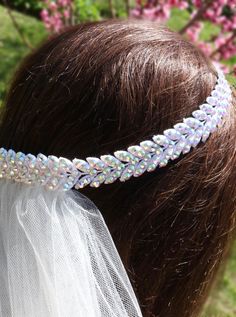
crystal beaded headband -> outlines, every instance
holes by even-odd
[[[162,134],[153,136],[151,140],[146,140],[137,145],[130,146],[127,150],[117,151],[112,155],[103,155],[99,158],[93,157],[89,157],[84,160],[75,158],[71,161],[65,158],[52,156],[47,157],[41,153],[36,156],[29,154],[26,155],[21,152],[16,153],[12,150],[0,149],[0,177],[28,184],[40,184],[51,190],[61,189],[68,190],[74,187],[78,189],[82,188],[88,185],[92,187],[98,187],[102,184],[109,184],[114,182],[118,179],[122,182],[126,181],[133,176],[138,177],[142,175],[145,171],[149,172],[153,171],[158,167],[166,166],[169,161],[177,159],[182,154],[187,153],[198,145],[200,141],[205,142],[209,136],[222,122],[223,118],[226,114],[231,101],[231,92],[230,87],[222,72],[218,69],[218,77],[216,86],[204,104],[200,105],[199,109],[194,111],[191,117],[184,118],[182,122],[175,124],[173,128],[165,130]]]

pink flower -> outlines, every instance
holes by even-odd
[[[54,2],[50,2],[49,6],[48,6],[50,10],[55,11],[59,8],[58,7],[56,3],[57,2],[52,1]]]
[[[51,32],[59,32],[67,24],[71,14],[71,10],[72,0],[44,0],[44,2],[47,8],[42,10],[40,15],[42,20],[43,20],[45,27]]]
[[[64,7],[71,6],[72,2],[71,0],[58,0],[58,4],[59,6]]]
[[[229,35],[220,35],[216,38],[215,42],[215,46],[217,50],[217,55],[219,59],[224,59],[226,60],[236,55],[236,44],[233,37],[232,38],[231,34],[227,34]]]
[[[169,0],[169,5],[172,7],[176,7],[182,10],[188,8],[189,5],[187,1],[179,0]]]
[[[207,55],[210,56],[213,50],[213,48],[211,44],[209,43],[204,42],[201,42],[197,43],[198,47]]]
[[[199,22],[195,22],[193,26],[187,29],[187,32],[186,32],[189,37],[191,41],[196,42],[198,39],[201,31],[203,27],[203,24]]]
[[[65,18],[68,19],[69,19],[71,14],[70,10],[65,10],[63,13]]]
[[[220,35],[216,38],[215,43],[215,47],[218,48],[225,44],[226,40],[226,38],[224,36]]]
[[[148,9],[143,9],[143,14],[144,18],[145,18],[152,21],[157,21],[161,22],[165,21],[169,18],[170,12],[167,6],[157,6],[159,7]]]
[[[134,8],[136,9],[131,10],[130,12],[130,16],[134,17],[135,18],[140,18],[141,17],[141,13],[140,9]]]
[[[149,8],[151,9],[147,8],[144,8],[143,10],[143,14],[144,18],[148,19],[149,20],[155,20],[156,18],[156,10],[157,12],[156,8]]]
[[[202,6],[202,0],[192,0],[192,3],[198,8]]]
[[[47,10],[45,9],[43,9],[40,13],[40,15],[43,20],[47,18],[48,18],[49,14]]]
[[[206,18],[211,19],[215,19],[216,16],[214,11],[211,9],[210,9],[206,11],[205,16]]]

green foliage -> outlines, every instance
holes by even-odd
[[[90,0],[74,0],[74,10],[77,22],[92,21],[100,20],[101,18],[100,12],[96,3],[96,1]]]
[[[169,19],[167,24],[169,28],[175,31],[177,31],[181,30],[184,26],[188,22],[190,15],[186,10],[181,11],[177,8],[173,8],[172,10],[170,19]]]
[[[115,16],[120,18],[127,17],[127,13],[126,9],[125,2],[124,0],[115,0],[117,1],[113,1],[113,4]],[[109,1],[99,0],[97,0],[96,3],[102,17],[107,18],[111,17],[111,14],[109,6]],[[130,3],[131,6],[134,5],[135,1],[133,0],[131,0]]]
[[[103,19],[110,18],[111,16],[111,10],[109,6],[109,1],[99,0],[74,0],[75,15],[76,19],[77,22],[92,21],[97,21]],[[116,17],[127,17],[127,14],[125,5],[125,1],[122,0],[112,1],[113,5],[113,9]]]
[[[42,8],[43,4],[43,1],[41,0],[11,0],[7,2],[12,6],[10,7],[12,7],[18,10],[28,12],[34,15],[38,15],[38,14]],[[3,1],[0,1],[0,3],[3,3]]]
[[[232,253],[228,262],[226,268],[223,278],[220,279],[217,285],[213,290],[211,295],[208,300],[202,317],[236,317],[236,243],[235,243],[232,250]]]
[[[0,29],[0,104],[5,95],[6,88],[17,66],[22,59],[29,51],[29,50],[23,43],[18,33],[13,26],[5,8],[0,5],[0,22],[1,20]],[[21,14],[14,12],[14,16],[19,24],[21,30],[30,41],[33,46],[37,45],[46,35],[44,27],[42,23],[33,18],[27,17]]]

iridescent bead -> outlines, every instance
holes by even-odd
[[[7,152],[4,148],[0,148],[0,159],[1,161],[6,159]]]
[[[206,123],[205,125],[205,129],[209,131],[210,133],[214,131],[215,131],[216,127],[216,123],[214,119],[213,118],[212,116]]]
[[[123,165],[118,159],[111,155],[103,155],[102,157],[101,155],[101,160],[107,165],[113,167],[117,167]]]
[[[75,183],[75,188],[78,189],[83,188],[89,184],[90,184],[90,183],[92,180],[92,176],[88,175],[86,175],[84,176],[79,179],[78,180],[76,184]]]
[[[168,138],[173,141],[179,140],[180,139],[182,135],[177,130],[173,129],[168,129],[164,131],[164,135]]]
[[[70,184],[66,183],[65,183],[62,185],[62,189],[65,191],[71,190],[70,189],[74,186],[70,186]]]
[[[154,155],[152,158],[151,162],[155,164],[159,164],[163,157],[165,157],[164,151],[161,155]]]
[[[40,154],[37,155],[36,160],[36,165],[39,170],[43,172],[43,171],[48,169],[48,158],[44,155],[40,153]]]
[[[211,105],[214,106],[218,105],[217,104],[217,98],[210,96],[208,98],[207,96],[206,102]]]
[[[215,90],[220,93],[225,93],[226,92],[223,86],[218,84],[215,86]]]
[[[89,173],[89,175],[93,176],[93,177],[97,175],[98,171],[94,169],[91,169]]]
[[[221,98],[222,95],[216,90],[215,89],[211,92],[211,96],[218,99]]]
[[[94,178],[90,184],[91,187],[99,187],[105,180],[105,176],[104,174],[100,174],[98,175]]]
[[[14,164],[15,160],[15,155],[16,155],[15,151],[14,151],[10,149],[7,153],[6,157],[6,161],[11,164]]]
[[[148,161],[147,170],[149,172],[154,171],[156,168],[158,164],[159,163],[156,164],[151,161],[149,163]]]
[[[41,185],[45,185],[46,184],[48,179],[45,175],[41,175],[38,179],[38,183]]]
[[[191,151],[191,146],[188,142],[188,140],[185,141],[187,141],[185,146],[182,151],[183,154],[189,153],[190,149]]]
[[[218,108],[217,111],[218,115],[222,118],[223,117],[227,114],[227,110],[226,109],[222,107],[223,108]]]
[[[104,183],[107,184],[113,183],[116,180],[121,176],[122,171],[121,170],[117,171],[119,170],[115,170],[113,171],[107,175]]]
[[[215,108],[212,106],[208,104],[202,104],[200,107],[200,109],[206,112],[207,114],[212,115],[216,112]]]
[[[148,164],[147,161],[142,161],[136,165],[134,172],[134,177],[138,177],[143,174],[146,170]]]
[[[55,177],[51,179],[50,178],[50,182],[54,187],[58,186],[59,182],[59,179]]]
[[[156,144],[161,146],[165,148],[167,148],[169,146],[170,142],[168,138],[164,135],[155,135],[154,137],[153,135],[153,140]]]
[[[60,180],[56,177],[51,177],[47,182],[45,185],[47,189],[48,188],[49,190],[53,190],[59,187],[60,183]]]
[[[175,130],[176,130],[182,134],[190,134],[194,132],[195,131],[186,124],[181,122],[182,123],[176,123],[178,124],[174,125]]]
[[[119,178],[122,172],[123,171],[116,171],[116,170],[112,172],[111,175],[115,178]]]
[[[178,158],[180,156],[181,152],[179,151],[175,151],[171,157],[172,160],[174,160]]]
[[[202,133],[198,131],[197,131],[194,136],[192,143],[192,147],[194,147],[194,148],[198,145],[201,140],[202,136]]]
[[[22,166],[24,162],[25,156],[25,154],[21,152],[17,152],[15,157],[15,161],[17,166]]]
[[[109,167],[107,167],[103,169],[103,174],[106,175],[110,174],[111,170],[111,168]],[[119,166],[117,166],[117,170],[121,170]],[[123,164],[123,166],[124,166],[124,165]]]
[[[25,164],[31,169],[33,169],[35,167],[36,163],[36,158],[35,156],[31,154],[27,154],[25,157]]]
[[[86,159],[88,163],[89,163],[91,167],[96,169],[99,170],[103,170],[103,169],[105,166],[104,162],[101,160],[95,157],[89,157]]]
[[[161,167],[165,167],[168,163],[168,159],[163,157],[160,162],[159,165]]]
[[[71,161],[65,158],[61,157],[59,159],[59,166],[57,174],[58,177],[63,178],[68,180],[69,178],[74,179],[77,177],[79,177],[81,174],[81,172],[79,172]]]
[[[173,156],[175,149],[176,151],[175,145],[170,145],[164,152],[165,156],[170,158],[171,156],[172,158],[172,154]]]
[[[135,156],[139,158],[144,158],[146,154],[146,153],[142,147],[140,146],[131,146],[129,147],[128,148],[128,152],[129,152]]]
[[[59,168],[59,158],[58,158],[55,156],[50,155],[52,156],[48,156],[48,166],[52,173],[56,174],[58,172]]]
[[[113,154],[117,157],[116,158],[124,162],[128,162],[132,164],[136,164],[134,163],[138,162],[138,158],[133,155],[130,153],[126,151],[117,151]]]
[[[140,143],[140,146],[147,152],[155,152],[157,147],[157,144],[149,140],[145,141],[144,141]]]
[[[158,146],[157,147],[155,153],[157,155],[161,155],[163,152],[164,151],[162,147]]]
[[[75,159],[72,161],[76,168],[81,171],[85,173],[87,173],[91,171],[91,167],[86,161],[78,159]]]
[[[128,165],[124,170],[121,175],[120,180],[122,182],[126,181],[132,177],[130,176],[132,176],[135,169],[136,168],[132,165]]]
[[[227,84],[227,81],[223,78],[221,77],[217,79],[217,81],[219,85],[223,85]]]
[[[73,186],[77,181],[80,176],[79,173],[77,176],[71,175],[67,176],[66,181],[69,185],[71,185],[72,188]]]
[[[98,180],[95,180],[91,182],[90,185],[92,187],[98,188],[101,184]]]
[[[192,117],[188,117],[190,118],[184,118],[184,120],[183,120],[186,125],[187,123],[187,125],[195,130],[200,126],[203,124],[197,119]]]
[[[186,139],[184,137],[180,137],[182,138],[177,142],[175,146],[176,150],[177,151],[181,152],[186,145]]]
[[[106,184],[110,184],[114,182],[116,179],[112,176],[108,176],[105,181],[104,183]]]
[[[207,119],[207,115],[205,111],[201,110],[197,110],[192,113],[193,117],[197,119],[203,121],[201,120],[205,120]]]
[[[210,131],[205,128],[203,133],[202,136],[202,140],[201,138],[202,142],[205,142],[208,138],[210,134]]]
[[[227,100],[222,100],[220,103],[220,107],[222,107],[226,109],[228,108],[229,104]]]

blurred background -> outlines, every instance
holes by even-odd
[[[0,106],[4,98],[12,75],[23,57],[37,46],[42,41],[51,34],[59,32],[66,26],[81,23],[85,21],[95,21],[112,18],[127,18],[144,19],[167,24],[171,29],[180,33],[194,43],[214,61],[221,64],[224,71],[233,85],[236,81],[236,0],[153,0],[149,1],[143,0],[52,0],[0,0]],[[201,317],[236,317],[236,244],[229,253],[229,257],[213,289],[203,313]]]

